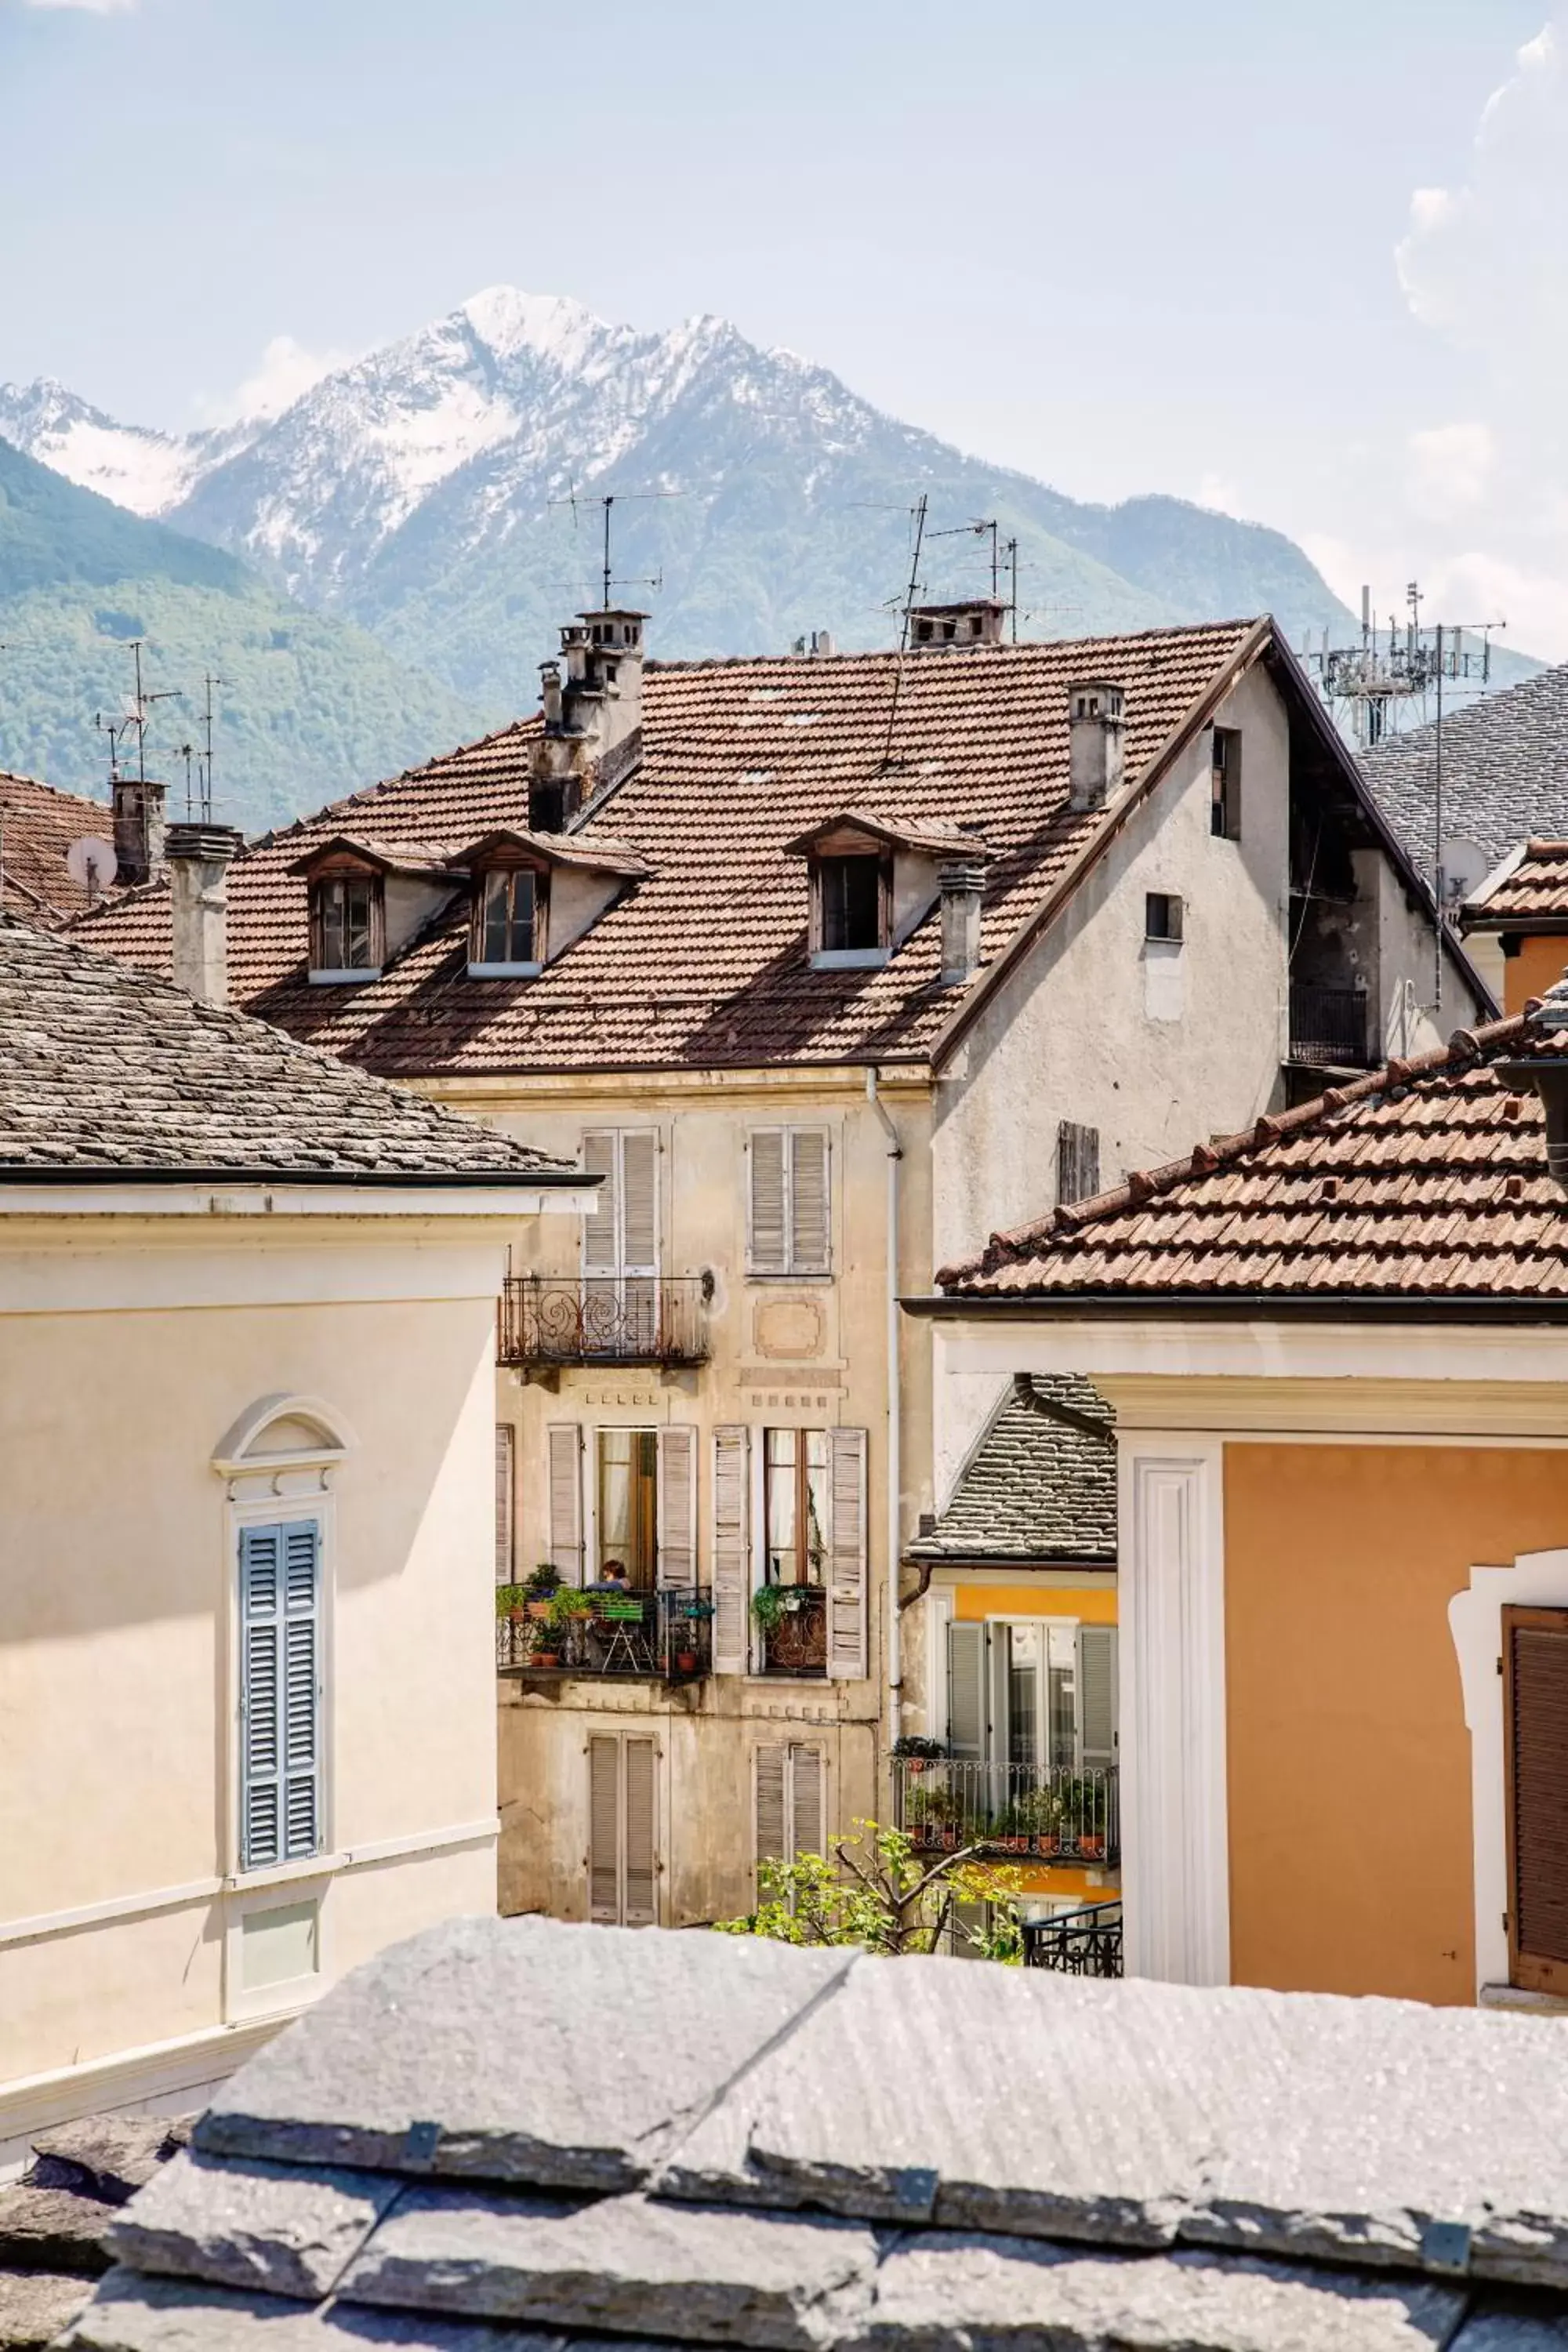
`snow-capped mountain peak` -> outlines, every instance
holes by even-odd
[[[467,319],[478,338],[498,359],[508,360],[528,352],[537,358],[550,360],[569,372],[574,371],[596,342],[615,331],[583,304],[569,297],[531,295],[511,286],[499,285],[479,291],[459,306],[459,314]]]

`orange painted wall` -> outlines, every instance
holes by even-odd
[[[1089,1588],[963,1583],[954,1586],[954,1613],[959,1622],[982,1622],[992,1617],[1023,1617],[1037,1615],[1090,1623],[1114,1625],[1117,1622],[1117,1593],[1113,1583]]]
[[[1242,1984],[1469,2003],[1474,1996],[1470,1757],[1446,1605],[1476,1564],[1506,1564],[1521,1552],[1568,1545],[1568,1452],[1544,1449],[1302,1444],[1229,1442],[1225,1450],[1227,1760],[1233,1980]]]
[[[1568,937],[1561,934],[1521,938],[1518,954],[1504,960],[1504,1011],[1510,1016],[1521,1013],[1529,998],[1542,995],[1562,978],[1568,966]]]

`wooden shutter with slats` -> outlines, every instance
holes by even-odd
[[[786,1782],[787,1747],[782,1742],[772,1741],[760,1744],[753,1754],[753,1787],[754,1859],[757,1864],[781,1861],[785,1857],[787,1832]],[[758,1893],[763,1892],[759,1877]]]
[[[1509,1928],[1510,1980],[1518,1988],[1556,1995],[1568,1994],[1568,1609],[1505,1606],[1502,1612]]]
[[[240,1539],[240,1863],[246,1870],[310,1857],[321,1844],[321,1698],[320,1532],[314,1520],[242,1529]]]
[[[800,1853],[825,1853],[825,1758],[820,1747],[795,1742],[763,1742],[754,1750],[753,1769],[754,1856],[756,1863],[792,1861]]]
[[[655,1744],[650,1737],[626,1735],[622,1740],[624,1871],[621,1921],[629,1927],[657,1923],[655,1788]]]
[[[691,1587],[696,1581],[697,1433],[692,1428],[672,1424],[658,1432],[657,1495],[657,1579],[661,1587]]]
[[[617,1238],[620,1224],[618,1170],[615,1131],[588,1131],[584,1138],[584,1165],[586,1172],[601,1176],[604,1181],[596,1189],[591,1212],[583,1220],[583,1263],[585,1275],[612,1275],[616,1271],[618,1259]]]
[[[495,1580],[498,1585],[512,1582],[515,1570],[515,1431],[510,1423],[497,1423],[495,1430]]]
[[[588,1741],[589,1785],[589,1915],[594,1922],[618,1924],[620,1917],[620,1740],[613,1736],[592,1736]]]
[[[1064,1120],[1058,1124],[1058,1201],[1065,1205],[1095,1196],[1100,1191],[1100,1137],[1098,1129]]]
[[[658,1137],[652,1129],[623,1131],[620,1135],[620,1269],[627,1275],[655,1276],[658,1269]]]
[[[948,1628],[948,1710],[947,1744],[955,1760],[984,1761],[987,1713],[985,1696],[985,1627],[980,1623],[952,1622]]]
[[[823,1751],[816,1746],[795,1744],[790,1749],[791,1842],[793,1853],[823,1853],[825,1850],[824,1788],[825,1778]]]
[[[786,1131],[781,1129],[752,1129],[749,1139],[748,1267],[754,1274],[786,1273],[789,1269],[789,1241],[787,1223]]]
[[[1080,1769],[1088,1770],[1110,1768],[1116,1763],[1118,1740],[1117,1633],[1115,1627],[1082,1624],[1078,1628],[1077,1651],[1078,1728]]]
[[[582,1430],[578,1423],[551,1424],[547,1433],[548,1462],[549,1548],[550,1561],[566,1581],[581,1584],[584,1579]]]
[[[828,1612],[828,1674],[833,1678],[863,1678],[867,1672],[868,1559],[867,1489],[867,1433],[864,1430],[836,1428],[829,1433],[831,1521]]]
[[[587,1741],[589,1832],[588,1874],[589,1916],[594,1922],[637,1927],[656,1923],[658,1912],[656,1748],[653,1738],[640,1734],[593,1734]]]
[[[744,1674],[748,1664],[750,1639],[751,1561],[750,1522],[750,1430],[742,1424],[716,1428],[714,1437],[712,1568],[712,1667],[715,1674]]]
[[[789,1130],[790,1272],[801,1275],[827,1273],[830,1269],[829,1146],[826,1130],[798,1129]]]

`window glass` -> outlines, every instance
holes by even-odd
[[[821,893],[821,947],[826,951],[838,951],[875,949],[883,944],[881,937],[881,860],[875,855],[824,858],[819,866],[819,887]]]
[[[482,961],[492,964],[519,964],[535,961],[535,875],[529,869],[489,872],[483,879]]]
[[[342,877],[329,880],[318,886],[318,914],[322,970],[332,971],[366,970],[373,968],[373,900],[375,885],[369,877]]]
[[[652,1591],[655,1581],[657,1516],[657,1433],[651,1430],[611,1429],[598,1432],[598,1479],[597,1570],[601,1577],[612,1562],[619,1562],[633,1591]]]
[[[772,1583],[821,1584],[825,1581],[828,1515],[829,1444],[826,1431],[768,1430],[764,1436],[764,1513],[767,1580]]]

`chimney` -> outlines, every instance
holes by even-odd
[[[981,910],[984,867],[977,861],[955,859],[942,864],[939,872],[942,941],[942,984],[953,985],[966,982],[979,966],[980,958]]]
[[[981,645],[999,645],[1003,639],[1003,625],[1008,607],[997,598],[979,597],[954,603],[910,607],[909,617],[909,644],[914,651],[961,650]]]
[[[1069,806],[1077,813],[1100,808],[1121,787],[1124,775],[1123,689],[1118,682],[1092,679],[1068,685],[1070,764]]]
[[[643,613],[607,606],[584,612],[561,630],[561,657],[542,666],[544,734],[531,746],[530,782],[530,824],[534,829],[552,833],[566,830],[587,797],[593,773],[642,724]]]
[[[173,972],[175,984],[204,1003],[222,1005],[227,1003],[226,935],[226,873],[229,863],[243,845],[243,836],[236,828],[203,822],[179,822],[167,828],[165,852],[171,875]]]
[[[546,728],[552,731],[559,731],[563,724],[563,692],[559,663],[554,659],[541,665],[542,714]]]
[[[115,776],[112,782],[112,826],[119,879],[132,883],[145,882],[163,872],[165,832],[164,810],[166,787],[161,782],[136,777]]]

